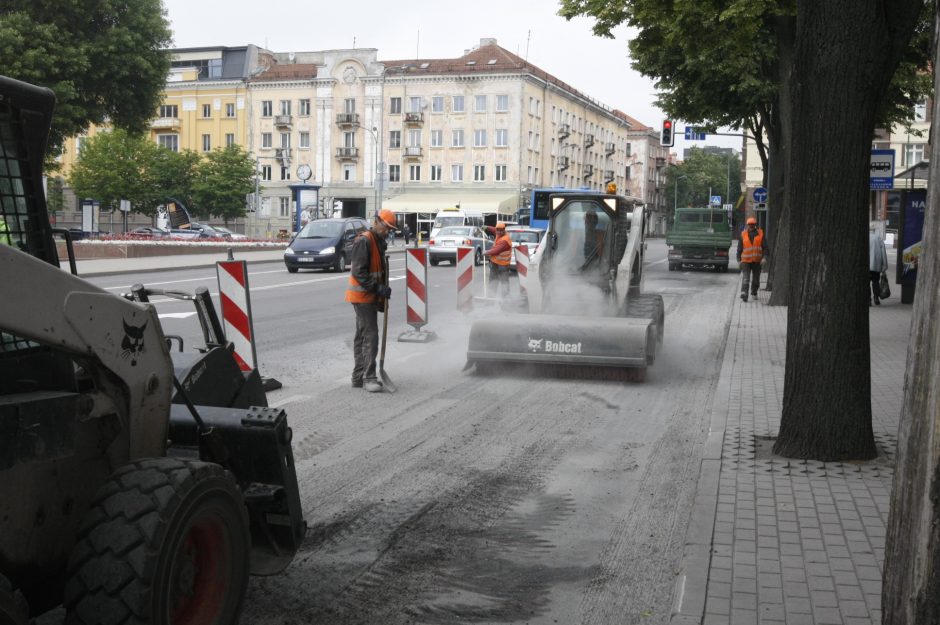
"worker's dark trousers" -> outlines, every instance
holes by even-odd
[[[510,270],[508,265],[498,265],[490,261],[489,288],[489,297],[495,297],[498,291],[499,297],[505,297],[509,295],[510,291],[509,276]]]
[[[740,265],[740,270],[742,274],[742,279],[741,294],[747,294],[750,286],[750,294],[755,297],[758,292],[760,284],[760,277],[761,267],[760,263],[746,263],[742,262]]]
[[[881,291],[880,286],[880,280],[881,272],[873,271],[869,271],[870,278],[872,297],[872,301],[879,303],[880,301],[880,295]]]
[[[376,358],[379,347],[379,341],[377,321],[378,308],[375,303],[357,304],[353,304],[356,316],[356,331],[354,341],[354,353],[355,365],[352,375],[353,381],[376,380]]]

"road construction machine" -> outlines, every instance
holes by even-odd
[[[663,338],[664,308],[661,295],[642,293],[645,246],[645,209],[637,200],[613,193],[568,192],[549,196],[550,212],[547,231],[530,262],[525,284],[529,313],[507,314],[477,320],[471,327],[467,360],[479,370],[489,369],[500,363],[527,363],[548,367],[548,373],[562,372],[580,377],[601,377],[631,380],[644,380],[647,367],[652,366]]]
[[[238,621],[249,574],[275,574],[289,565],[305,534],[286,413],[267,406],[257,375],[240,375],[229,346],[220,338],[194,356],[182,357],[176,367],[157,313],[141,287],[130,298],[112,294],[74,275],[74,253],[68,252],[72,273],[60,268],[54,237],[63,233],[70,251],[69,233],[51,228],[44,198],[42,168],[54,103],[52,91],[0,76],[0,624],[25,625],[35,616],[62,605],[67,624],[230,625]]]

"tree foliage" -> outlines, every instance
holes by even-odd
[[[707,206],[709,202],[709,193],[722,196],[722,202],[736,204],[740,195],[740,172],[741,162],[738,154],[717,154],[693,147],[689,152],[688,158],[679,165],[668,169],[665,195],[679,207],[694,206]]]
[[[83,142],[78,159],[69,175],[68,181],[78,198],[91,198],[99,200],[102,210],[116,210],[121,199],[130,200],[133,211],[151,215],[150,207],[153,197],[149,167],[160,147],[142,135],[133,135],[122,129],[115,129],[111,131],[103,131]]]
[[[137,132],[144,129],[158,107],[169,68],[169,58],[165,51],[171,42],[171,31],[160,0],[6,0],[0,13],[0,64],[3,74],[24,81],[48,87],[56,93],[57,101],[47,154],[54,156],[60,152],[65,139],[83,133],[92,124],[99,125],[107,121],[112,126]]]
[[[217,149],[208,154],[197,166],[193,184],[193,205],[203,214],[209,214],[223,218],[227,224],[230,219],[243,216],[245,212],[245,196],[254,190],[256,171],[255,161],[236,143],[221,149]]]

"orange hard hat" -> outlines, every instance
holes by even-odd
[[[755,217],[751,217],[746,220],[747,225],[755,225],[757,224],[757,220]]]
[[[384,223],[388,227],[394,230],[398,230],[397,224],[397,220],[395,214],[391,210],[387,209],[383,209],[377,215],[376,219]]]
[[[497,230],[501,229],[505,230],[506,226],[507,225],[503,222],[499,222],[497,223],[496,223],[495,227]]]

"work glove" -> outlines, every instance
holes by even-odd
[[[391,288],[386,285],[380,285],[378,288],[377,293],[381,298],[389,299],[391,295]]]

